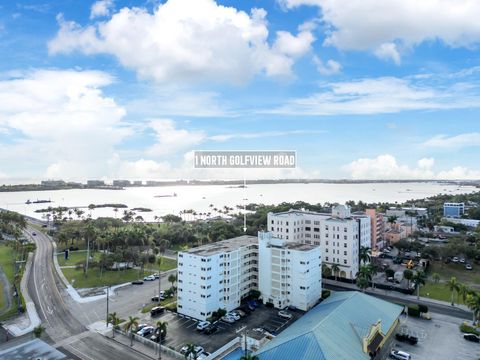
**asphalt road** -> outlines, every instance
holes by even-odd
[[[420,300],[402,297],[400,293],[390,292],[386,293],[385,290],[377,289],[375,291],[367,290],[366,293],[373,296],[386,300],[397,303],[406,304],[404,305],[413,304],[423,304],[428,306],[430,312],[447,315],[458,318],[467,320],[471,320],[472,316],[471,312],[462,309],[457,307],[427,302]],[[351,291],[352,289],[345,286],[345,287],[340,284],[333,285],[324,283],[323,288],[338,291]]]
[[[92,332],[82,325],[70,311],[64,301],[60,292],[63,287],[54,269],[53,260],[53,248],[52,244],[47,236],[29,227],[27,233],[36,232],[37,236],[31,236],[37,247],[34,258],[31,276],[28,280],[28,291],[34,302],[38,313],[46,329],[47,334],[53,345],[73,359],[97,360],[110,359],[121,360],[138,359],[143,360],[149,358],[133,352],[126,347],[112,342],[100,335]]]

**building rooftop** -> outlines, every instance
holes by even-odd
[[[258,245],[258,238],[254,236],[246,235],[241,236],[217,242],[204,245],[190,249],[186,251],[181,251],[184,253],[192,254],[200,256],[209,256],[214,254],[228,252],[236,250],[242,246],[253,245]]]
[[[355,291],[346,291],[344,292],[335,292],[328,298],[308,312],[256,353],[260,360],[281,360],[285,359],[322,360],[347,359],[366,360],[370,359],[369,355],[363,352],[362,339],[368,335],[372,327],[380,320],[382,336],[387,333],[403,310],[401,306]]]

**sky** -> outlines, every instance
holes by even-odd
[[[268,178],[379,179],[480,179],[480,49],[480,1],[464,0],[262,0],[77,1],[73,0],[39,1],[0,2],[0,183],[54,179],[74,180],[99,179],[181,179]],[[297,169],[218,170],[193,168],[193,150],[297,150]]]

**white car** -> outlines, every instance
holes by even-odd
[[[241,319],[241,316],[238,314],[234,312],[231,312],[226,315],[227,316],[231,317],[236,321],[237,321]]]
[[[227,323],[231,323],[229,324],[235,323],[235,319],[233,317],[226,315],[222,317],[221,320]]]
[[[196,329],[200,331],[206,330],[204,329],[207,328],[211,323],[208,321],[200,321],[197,325]]]
[[[186,358],[189,359],[198,359],[199,356],[204,353],[204,348],[201,346],[198,345],[194,347],[195,354],[190,353]],[[184,355],[186,354],[188,350],[188,346],[186,345],[180,349],[180,353]]]
[[[150,275],[143,278],[145,279],[142,280],[147,281],[153,281],[155,280],[155,276],[154,275]]]
[[[412,358],[410,354],[406,352],[397,350],[393,350],[392,352],[391,350],[390,356],[391,358],[399,360],[409,360]]]
[[[282,310],[278,312],[278,316],[286,319],[290,319],[294,316],[292,314],[286,311]]]

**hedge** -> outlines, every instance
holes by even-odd
[[[322,290],[322,294],[321,298],[324,299],[328,298],[331,295],[331,291],[329,290]]]
[[[462,323],[460,326],[460,331],[463,333],[467,333],[474,334],[480,336],[480,332],[475,328],[468,325],[466,323]]]
[[[419,303],[418,308],[421,314],[422,313],[428,313],[428,306],[421,304],[420,305]]]
[[[420,311],[418,306],[416,305],[410,305],[412,306],[408,306],[408,308],[407,312],[409,316],[418,317],[420,316]]]

